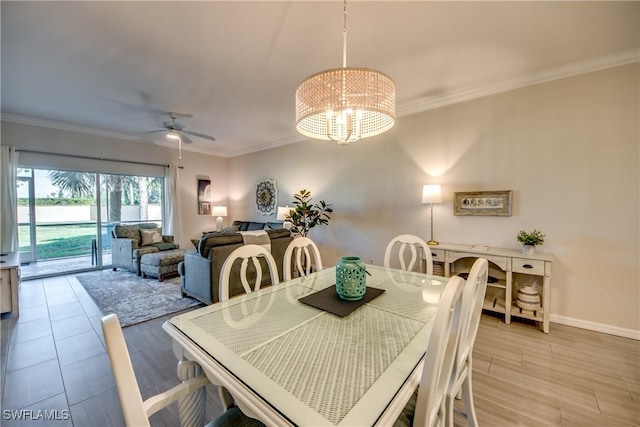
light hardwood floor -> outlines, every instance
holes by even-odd
[[[552,324],[550,334],[544,334],[534,324],[514,323],[508,326],[492,315],[483,315],[474,351],[473,385],[479,424],[484,427],[530,426],[597,427],[640,426],[640,342],[633,340]],[[26,281],[20,285],[20,318],[1,320],[1,403],[0,426],[124,426],[123,419],[100,328],[100,312],[73,275]],[[123,329],[144,398],[177,384],[175,359],[168,336],[160,329],[167,316]],[[178,426],[176,404],[152,417],[153,426]],[[51,421],[11,419],[13,414],[36,417],[38,410],[46,410],[62,419],[68,410],[69,418]],[[208,387],[208,416],[212,418],[223,410],[214,387]],[[455,425],[464,425],[464,419],[458,418]],[[33,412],[12,412],[30,408]]]

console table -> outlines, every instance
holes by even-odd
[[[434,263],[443,263],[445,277],[469,271],[471,265],[475,259],[482,257],[489,261],[489,275],[498,280],[488,284],[483,309],[494,312],[503,313],[505,323],[510,324],[512,316],[542,322],[544,332],[549,334],[549,316],[552,254],[537,252],[533,254],[525,254],[518,250],[488,247],[487,246],[440,243],[436,246],[430,246]],[[534,281],[541,282],[541,309],[536,311],[522,310],[516,305],[514,296],[519,288]]]
[[[12,317],[18,317],[19,313],[18,296],[18,285],[20,280],[19,269],[19,256],[17,252],[11,252],[13,253],[0,254],[0,270],[1,274],[0,279],[0,311],[2,314],[10,312]]]

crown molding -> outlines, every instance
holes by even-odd
[[[224,157],[234,157],[261,151],[291,144],[308,140],[310,138],[300,135],[289,137],[259,145],[254,146],[239,150],[233,151],[229,153]]]
[[[14,123],[34,126],[85,134],[116,139],[126,140],[140,142],[140,138],[122,133],[94,128],[46,119],[36,118],[18,115],[2,113],[0,119],[3,121]]]
[[[533,85],[565,78],[633,63],[640,62],[640,48],[607,55],[539,72],[520,78],[474,88],[437,97],[429,97],[399,106],[398,111],[398,117],[404,116],[443,107],[449,105],[525,87]]]

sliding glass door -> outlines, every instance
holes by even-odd
[[[111,265],[111,240],[113,227],[118,224],[131,224],[145,222],[154,222],[162,227],[163,203],[162,199],[164,179],[159,177],[138,176],[111,174],[99,174],[100,192],[102,204],[100,209],[101,233],[100,245],[103,265]]]
[[[111,233],[116,224],[152,221],[162,224],[162,192],[163,178],[142,176],[102,174],[90,172],[34,169],[20,169],[18,181],[18,204],[19,238],[23,278],[38,277],[107,267],[111,265]]]

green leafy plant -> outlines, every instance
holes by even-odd
[[[330,215],[333,211],[331,205],[321,200],[313,205],[310,191],[303,189],[299,193],[294,195],[294,200],[293,202],[294,208],[290,210],[286,220],[292,223],[291,232],[306,237],[309,231],[316,226],[321,225],[327,225],[330,219]]]
[[[517,236],[517,241],[522,243],[525,245],[534,246],[538,246],[544,243],[545,234],[539,231],[534,229],[533,231],[529,233],[524,231],[525,230],[520,230]]]

